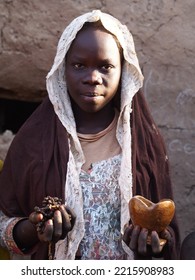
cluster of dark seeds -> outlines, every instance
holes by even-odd
[[[62,199],[60,199],[57,197],[52,197],[49,196],[45,197],[42,203],[42,207],[41,208],[36,206],[34,209],[34,210],[36,213],[40,213],[44,216],[43,217],[42,221],[37,224],[37,231],[41,233],[44,231],[44,225],[46,221],[53,218],[54,211],[58,210],[60,205],[62,204]]]

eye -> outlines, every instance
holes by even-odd
[[[83,69],[85,66],[81,63],[74,63],[73,66],[75,69]]]
[[[106,64],[101,67],[101,68],[106,71],[108,71],[114,68],[114,66],[110,64]]]

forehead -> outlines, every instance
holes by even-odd
[[[70,48],[68,52],[68,56],[70,54],[75,54],[80,55],[85,52],[89,54],[98,54],[108,56],[110,57],[119,55],[119,49],[116,41],[113,35],[109,33],[105,30],[102,28],[97,28],[92,26],[88,26],[83,29],[80,30],[77,35]]]

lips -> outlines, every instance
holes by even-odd
[[[91,97],[97,97],[101,95],[96,94],[84,94],[84,96]]]
[[[95,91],[86,91],[82,93],[81,94],[81,98],[85,98],[83,99],[88,100],[90,101],[91,100],[95,100],[103,97],[104,95],[102,93]]]
[[[86,94],[81,94],[81,99],[82,99],[84,103],[96,104],[100,102],[102,102],[100,101],[104,98],[102,94],[94,93],[84,93]]]
[[[87,92],[81,95],[83,96],[92,97],[96,97],[103,96],[103,95],[96,92]]]

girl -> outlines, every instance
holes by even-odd
[[[163,198],[173,198],[168,168],[168,162],[162,138],[152,119],[140,89],[143,84],[143,78],[136,55],[132,37],[127,28],[116,19],[109,15],[97,10],[81,16],[72,21],[60,38],[53,66],[47,77],[47,90],[49,96],[25,123],[13,141],[4,164],[0,179],[1,235],[2,245],[7,247],[10,252],[27,255],[32,259],[47,259],[50,254],[56,259],[123,259],[150,258],[154,255],[168,259],[176,259],[178,255],[179,235],[175,217],[167,229],[160,235],[167,240],[165,247],[161,248],[158,234],[154,231],[151,236],[152,246],[147,246],[148,231],[131,225],[128,203],[132,195],[139,194],[155,202]],[[54,211],[52,217],[45,218],[43,212],[34,210],[35,206],[41,207],[42,200],[47,196],[57,197],[63,200]],[[40,231],[40,221],[43,226]]]

